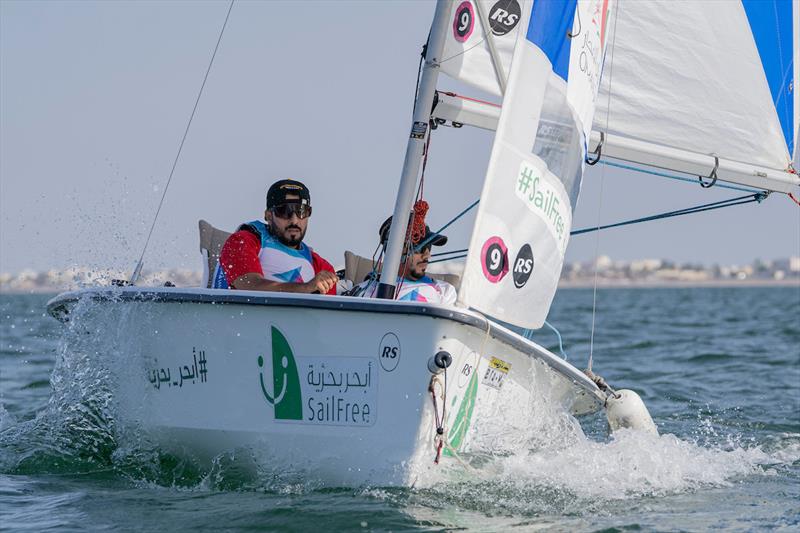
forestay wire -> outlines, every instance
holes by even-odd
[[[587,370],[591,373],[593,362],[593,351],[595,331],[597,294],[598,274],[597,259],[599,254],[600,238],[600,233],[598,230],[595,245],[595,263],[593,291],[591,329],[589,351],[587,366]],[[610,120],[613,73],[613,69],[615,54],[615,46],[618,27],[617,28],[618,15],[621,7],[618,3],[614,12],[614,20],[613,35],[611,43],[611,60],[609,66],[609,86],[606,104],[606,119],[605,130],[607,133]],[[603,165],[601,172],[597,219],[597,228],[601,226],[600,222],[606,166]]]
[[[172,165],[170,172],[148,234],[139,259],[129,281],[131,285],[135,284],[138,279],[142,269],[144,256],[150,241],[172,179],[195,114],[201,97],[212,67],[231,13],[235,0],[231,0],[222,26],[219,35],[198,93],[191,113]]]

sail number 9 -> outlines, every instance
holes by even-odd
[[[454,38],[459,42],[464,42],[469,38],[473,31],[475,18],[472,4],[468,1],[463,1],[456,9],[453,24],[453,28]]]
[[[488,239],[482,247],[481,254],[481,265],[484,276],[492,283],[498,283],[505,276],[509,269],[507,256],[508,252],[507,248],[503,240],[499,236],[495,236]]]
[[[502,259],[503,261],[502,251],[497,247],[493,247],[490,251],[490,263],[489,267],[488,267],[490,271],[498,271],[502,266]]]
[[[471,23],[470,15],[468,10],[464,10],[460,15],[460,23],[457,31],[461,34],[467,31]]]

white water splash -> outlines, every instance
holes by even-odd
[[[6,429],[16,425],[17,421],[13,415],[7,411],[3,404],[0,401],[0,432]]]
[[[456,464],[427,478],[422,485],[453,498],[472,502],[472,507],[483,509],[495,505],[498,500],[506,501],[509,507],[522,513],[541,510],[575,510],[572,501],[597,503],[694,492],[699,490],[729,486],[747,475],[771,475],[775,464],[791,465],[800,455],[800,439],[787,437],[774,446],[757,445],[752,441],[744,443],[735,435],[720,436],[709,425],[712,421],[699,419],[696,438],[680,438],[671,434],[654,435],[629,429],[619,430],[607,438],[587,436],[578,422],[545,395],[532,395],[528,403],[501,407],[514,409],[526,426],[516,428],[510,436],[491,423],[504,414],[502,409],[483,417],[476,423],[464,457],[472,467],[465,469]],[[535,371],[539,391],[545,389],[551,373]]]
[[[554,489],[566,490],[582,498],[618,499],[692,491],[703,487],[728,486],[733,478],[762,471],[760,465],[774,463],[775,459],[756,447],[751,449],[737,448],[726,450],[705,448],[670,435],[657,436],[631,430],[620,430],[606,443],[594,442],[587,439],[566,449],[523,453],[498,460],[492,467],[494,480],[499,478],[520,486],[537,485]]]

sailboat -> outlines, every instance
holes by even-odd
[[[48,303],[48,312],[77,332],[80,343],[94,338],[125,354],[126,367],[111,369],[120,423],[131,424],[165,446],[208,459],[240,446],[256,451],[270,466],[328,486],[417,485],[447,469],[467,468],[472,456],[513,453],[501,440],[480,438],[487,431],[503,435],[524,429],[535,412],[549,410],[571,417],[600,411],[615,395],[574,365],[531,340],[525,332],[543,326],[557,287],[585,165],[603,159],[697,176],[704,187],[723,182],[798,196],[797,156],[798,114],[798,2],[687,3],[595,0],[438,0],[431,28],[380,281],[379,299],[172,287],[97,287],[61,294]],[[394,300],[395,285],[406,234],[405,224],[417,198],[421,161],[433,125],[468,125],[497,131],[455,306]],[[499,105],[436,90],[442,73],[500,97]]]

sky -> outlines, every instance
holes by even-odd
[[[145,269],[182,268],[202,270],[196,222],[202,218],[227,231],[263,215],[265,191],[274,180],[289,177],[304,181],[311,190],[314,211],[305,240],[335,265],[342,265],[345,248],[370,257],[377,244],[377,227],[392,211],[409,132],[419,56],[434,10],[433,1],[303,2],[236,2],[145,256]],[[228,7],[228,1],[126,2],[0,1],[0,273],[78,267],[133,269],[141,252]],[[785,195],[775,194],[760,203],[573,237],[566,260],[589,261],[600,254],[616,259],[663,258],[683,263],[740,264],[800,255],[800,209]],[[581,228],[702,204],[743,194],[718,188],[703,190],[699,186],[598,165],[587,170],[572,227]],[[492,133],[466,128],[439,128],[432,138],[424,191],[431,206],[428,221],[435,230],[479,197],[492,143]],[[451,249],[466,248],[475,213],[448,228]],[[442,79],[438,87],[468,95],[486,96],[452,80]]]

